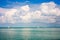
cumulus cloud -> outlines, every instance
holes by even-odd
[[[30,9],[29,5],[24,5],[26,6],[22,6],[21,9],[21,10],[25,11],[29,11]]]
[[[56,18],[57,16],[60,16],[60,9],[57,4],[54,3],[54,2],[47,2],[47,3],[42,3],[42,4],[40,4],[40,6],[38,7],[38,9],[35,9],[34,10],[30,7],[30,5],[24,5],[24,6],[20,6],[16,8],[14,7],[14,8],[6,9],[6,8],[0,8],[0,14],[4,14],[4,15],[0,16],[0,23],[3,23],[4,22],[4,23],[21,23],[22,22],[22,23],[32,23],[34,19],[36,23],[38,19],[39,20],[39,22],[44,22],[44,23],[55,23],[56,22]],[[37,7],[36,8],[37,8]],[[32,10],[32,11],[31,11]]]
[[[25,14],[27,15],[21,16],[20,17],[22,20],[22,22],[27,23],[27,22],[31,22],[31,19],[32,17],[30,13]]]
[[[47,15],[54,15],[59,16],[60,14],[60,8],[56,7],[59,5],[57,5],[53,2],[48,2],[50,3],[42,3],[40,6],[40,8],[42,12],[43,13]]]

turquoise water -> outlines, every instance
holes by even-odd
[[[18,29],[14,28],[10,28],[6,29],[8,28],[2,29],[4,28],[0,29],[0,40],[60,40],[60,28],[16,28]]]

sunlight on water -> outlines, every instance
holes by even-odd
[[[22,31],[22,33],[24,40],[28,40],[28,39],[31,34],[30,30],[27,30],[30,28],[24,28]]]

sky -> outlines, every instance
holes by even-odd
[[[60,0],[0,0],[0,27],[6,27],[10,26],[11,27],[49,27],[60,28]]]

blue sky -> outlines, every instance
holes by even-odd
[[[60,27],[60,0],[0,0],[0,27],[9,27],[7,26],[16,27]]]
[[[17,2],[18,2],[22,3],[27,2],[31,4],[39,4],[44,2],[48,2],[52,1],[59,5],[60,5],[60,0],[0,0],[0,7],[6,7],[6,5],[12,5],[12,3]]]

